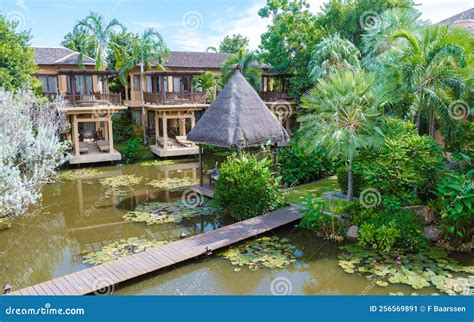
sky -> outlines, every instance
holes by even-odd
[[[101,14],[108,20],[116,18],[131,31],[142,33],[146,27],[153,27],[162,34],[170,50],[203,51],[210,46],[217,47],[220,41],[227,35],[239,33],[250,38],[250,49],[257,49],[260,39],[260,35],[265,31],[269,21],[258,16],[258,10],[264,6],[266,0],[48,0],[0,0],[0,14],[5,15],[9,19],[18,21],[20,29],[30,30],[33,36],[32,44],[38,46],[58,46],[66,33],[72,30],[77,21],[85,17],[91,11]],[[416,0],[418,10],[422,12],[422,19],[437,22],[473,7],[474,0]],[[328,0],[310,0],[311,11],[319,13],[321,5]]]

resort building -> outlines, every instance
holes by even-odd
[[[64,105],[58,106],[58,110],[66,114],[71,124],[71,131],[66,136],[72,143],[72,151],[69,159],[70,164],[79,164],[121,160],[121,154],[114,149],[112,119],[113,113],[126,109],[122,102],[121,93],[112,93],[109,89],[109,78],[117,73],[113,71],[96,71],[95,66],[95,60],[84,55],[81,61],[79,53],[63,47],[33,47],[38,68],[35,76],[41,81],[43,94],[53,102],[59,97],[63,97]]]
[[[453,16],[449,18],[443,20],[438,23],[439,24],[449,25],[464,28],[474,33],[474,8],[471,8],[467,10]]]
[[[132,117],[136,123],[141,123],[142,113],[144,114],[147,135],[151,140],[150,148],[157,155],[161,157],[198,154],[198,149],[195,144],[187,140],[187,134],[191,130],[210,102],[201,89],[193,85],[193,78],[206,72],[211,72],[216,75],[220,75],[220,70],[228,55],[221,53],[199,52],[183,52],[171,51],[169,59],[163,64],[164,70],[159,70],[153,67],[146,71],[138,66],[131,71],[129,80],[131,85],[129,99],[125,103],[132,111]],[[288,95],[288,76],[269,72],[269,65],[258,66],[263,69],[260,94],[262,98],[284,126],[289,130],[291,126],[291,117],[295,114],[296,104]]]

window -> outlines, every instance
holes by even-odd
[[[134,91],[140,91],[140,75],[133,75],[133,87]]]
[[[190,87],[190,78],[188,77],[184,77],[181,79],[183,86],[183,91],[186,92],[190,92],[191,88]]]
[[[73,76],[67,76],[67,89],[68,93],[73,93],[73,82],[75,78],[75,92],[76,94],[85,95],[90,95],[93,93],[92,82],[92,76],[82,75],[77,75]]]
[[[41,81],[42,85],[42,92],[46,94],[53,93],[57,93],[57,77],[55,76],[40,76],[37,78]]]
[[[178,93],[181,92],[181,86],[180,88],[181,83],[181,79],[178,77],[173,77],[173,91]]]
[[[152,76],[146,76],[146,92],[150,93],[153,92],[153,89]]]

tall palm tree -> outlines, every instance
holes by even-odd
[[[223,65],[221,69],[221,82],[223,87],[231,77],[236,66],[241,70],[242,74],[256,91],[260,91],[261,77],[261,70],[259,66],[258,58],[256,54],[252,52],[248,52],[241,48],[237,53],[229,55]]]
[[[104,70],[106,67],[107,52],[110,47],[109,45],[112,34],[118,30],[124,30],[123,25],[119,23],[117,19],[113,19],[107,23],[101,15],[91,12],[87,17],[79,21],[75,27],[73,33],[83,33],[87,38],[87,42],[95,48],[96,70]]]
[[[377,96],[374,92],[374,77],[362,71],[338,70],[331,74],[326,78],[320,79],[316,87],[303,97],[301,106],[305,111],[305,115],[300,117],[301,144],[309,151],[316,149],[321,146],[325,147],[330,155],[340,157],[348,161],[348,179],[347,200],[352,200],[354,195],[353,182],[353,161],[362,148],[378,148],[383,142],[383,135],[376,125],[377,111],[379,102]]]
[[[169,57],[169,51],[160,33],[151,28],[147,28],[140,37],[133,42],[131,48],[123,47],[114,49],[118,52],[119,59],[122,78],[125,78],[126,83],[128,84],[128,75],[131,69],[137,66],[140,66],[141,79],[141,100],[144,100],[143,94],[144,82],[144,71],[154,66],[159,70],[164,70],[163,64]],[[147,144],[146,127],[146,115],[144,106],[142,104],[142,126],[143,130],[144,144]]]
[[[215,100],[217,95],[218,77],[208,70],[207,72],[201,75],[194,77],[193,81],[195,86],[196,86],[200,87],[207,97],[207,101],[210,103],[214,101]]]
[[[460,70],[465,66],[465,53],[463,48],[450,40],[449,34],[451,30],[446,26],[434,26],[425,28],[420,34],[409,32],[404,30],[395,32],[391,38],[395,41],[403,39],[405,44],[401,47],[396,47],[383,54],[380,58],[382,62],[382,74],[387,79],[391,79],[396,85],[400,98],[409,97],[411,104],[408,117],[413,118],[419,133],[422,115],[427,117],[429,125],[429,134],[434,137],[436,117],[444,121],[443,126],[449,127],[454,122],[449,115],[449,103],[460,98],[466,87],[466,81]]]
[[[323,38],[315,47],[309,64],[310,70],[310,77],[315,81],[320,78],[326,77],[331,73],[341,68],[353,70],[360,68],[360,63],[359,59],[361,55],[357,47],[348,40],[343,38],[338,34],[334,34]]]

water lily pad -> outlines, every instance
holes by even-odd
[[[439,290],[450,295],[468,295],[473,294],[468,285],[474,285],[473,267],[460,265],[448,257],[446,253],[438,249],[433,249],[426,253],[416,253],[418,254],[407,253],[388,255],[371,250],[367,250],[354,245],[347,245],[340,248],[345,251],[339,257],[339,265],[345,272],[350,273],[357,272],[365,276],[369,279],[377,279],[376,284],[383,287],[389,284],[405,284],[410,286],[414,289],[421,289],[431,285],[435,286]],[[453,272],[462,276],[453,276]]]
[[[141,167],[147,167],[162,166],[173,165],[177,163],[176,161],[170,160],[154,160],[150,161],[143,161],[138,164]]]
[[[240,271],[240,267],[246,266],[251,270],[257,270],[264,267],[272,269],[283,268],[296,261],[295,252],[302,252],[296,249],[296,246],[289,244],[287,239],[280,239],[277,237],[263,237],[257,239],[245,242],[237,246],[232,247],[218,253],[217,255],[228,259],[232,265],[239,266],[233,270],[236,271]]]
[[[88,264],[97,265],[123,257],[128,255],[145,251],[148,249],[163,245],[169,242],[165,241],[153,241],[145,239],[137,238],[129,238],[129,239],[117,241],[104,246],[98,251],[89,253],[83,256],[83,262]]]
[[[109,177],[98,180],[101,185],[109,187],[117,192],[121,192],[123,193],[124,192],[119,189],[125,187],[129,187],[140,184],[144,178],[133,175],[118,175],[120,176]]]
[[[183,190],[188,188],[198,183],[194,180],[190,178],[165,178],[167,179],[155,180],[151,181],[146,184],[147,185],[157,188],[170,191],[174,191]]]
[[[70,170],[61,171],[57,176],[60,180],[65,181],[72,181],[78,179],[92,179],[96,176],[102,174],[103,172],[96,169],[90,168],[86,168],[82,169]]]
[[[217,210],[209,200],[205,200],[200,206],[192,208],[187,208],[180,200],[178,201],[169,203],[163,202],[152,202],[143,204],[136,207],[134,211],[131,211],[125,214],[122,218],[127,221],[138,222],[144,222],[148,225],[171,223],[180,223],[183,219],[197,217],[203,215],[212,215],[217,213]]]

